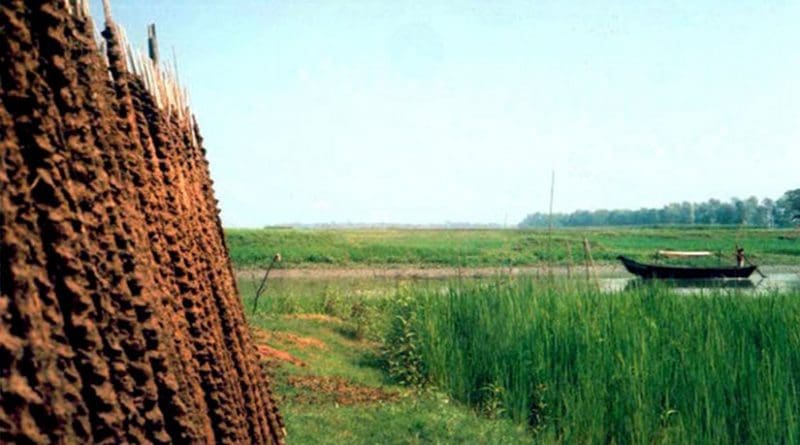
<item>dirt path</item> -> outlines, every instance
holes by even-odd
[[[270,278],[301,279],[337,279],[348,278],[361,279],[376,278],[441,279],[461,276],[466,277],[487,277],[510,274],[514,276],[543,276],[549,273],[559,276],[585,277],[586,273],[585,267],[575,267],[557,266],[551,267],[537,266],[515,267],[511,268],[503,267],[484,267],[454,268],[450,267],[432,268],[409,266],[398,267],[367,267],[345,268],[315,268],[275,269],[270,272]],[[596,270],[599,276],[619,276],[625,272],[621,265],[596,265]],[[236,271],[238,277],[260,279],[263,275],[263,269],[240,269]]]

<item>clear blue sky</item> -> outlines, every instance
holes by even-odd
[[[329,1],[117,1],[112,1],[117,21],[125,26],[132,41],[143,44],[147,22],[157,22],[162,53],[176,49],[182,78],[191,91],[193,106],[204,135],[226,226],[259,226],[278,223],[358,222],[437,223],[448,221],[517,224],[528,212],[547,211],[551,170],[556,170],[555,210],[651,207],[674,201],[756,196],[777,198],[800,181],[800,1],[537,1],[533,2]]]

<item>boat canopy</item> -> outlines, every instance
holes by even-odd
[[[670,257],[697,257],[710,256],[714,254],[709,251],[676,251],[660,250],[657,252],[659,256]]]

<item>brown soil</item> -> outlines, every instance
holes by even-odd
[[[262,358],[268,363],[272,363],[276,361],[281,362],[290,363],[299,367],[306,367],[307,364],[290,353],[282,350],[276,349],[270,346],[262,344],[258,344],[256,347]]]
[[[312,337],[306,337],[287,332],[263,330],[264,329],[253,328],[254,337],[257,344],[273,343],[289,344],[300,349],[306,349],[311,348],[321,350],[326,350],[327,346],[322,340]]]
[[[290,314],[284,315],[284,318],[289,319],[309,320],[325,322],[335,324],[342,324],[345,322],[343,320],[337,317],[332,316],[324,314],[306,313],[301,314]]]
[[[174,442],[283,443],[283,426],[244,319],[222,230],[202,141],[193,119],[159,107],[138,78],[128,73],[115,24],[105,30],[109,66],[100,55],[89,20],[69,13],[63,0],[7,0],[0,7],[0,176],[0,443],[168,443]]]
[[[308,391],[296,395],[293,400],[299,403],[317,404],[327,402],[331,402],[341,405],[350,405],[398,400],[399,396],[398,392],[391,392],[378,388],[355,385],[340,377],[312,376],[290,376],[288,380],[289,385],[299,389],[303,389]]]

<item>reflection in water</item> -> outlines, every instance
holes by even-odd
[[[757,285],[749,279],[699,279],[697,280],[662,280],[657,283],[668,288],[683,289],[754,289]],[[654,280],[644,280],[640,278],[635,278],[628,281],[625,286],[625,290],[633,290],[645,286],[654,284]]]
[[[795,274],[772,274],[765,278],[749,279],[670,280],[646,280],[639,278],[611,278],[601,279],[601,288],[607,292],[616,292],[633,290],[645,286],[663,286],[675,289],[679,293],[693,294],[711,290],[734,291],[752,294],[800,292],[800,277]]]

